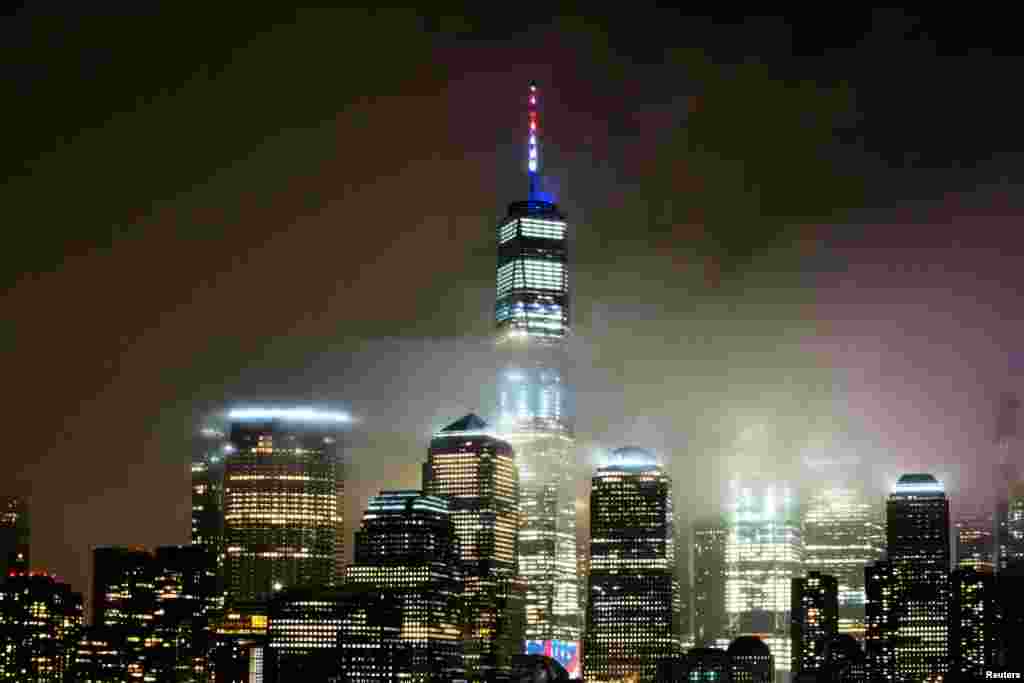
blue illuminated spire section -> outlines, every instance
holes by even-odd
[[[536,82],[531,81],[529,86],[528,105],[528,143],[527,147],[528,159],[529,191],[529,200],[534,201],[541,200],[539,185],[539,173],[540,169],[539,152],[539,140],[540,132],[538,106],[539,94]]]

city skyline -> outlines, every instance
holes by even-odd
[[[979,133],[951,142],[917,120],[962,121],[963,105],[930,99],[888,107],[900,83],[825,43],[819,62],[801,61],[809,32],[784,23],[706,24],[707,53],[669,48],[645,62],[641,39],[606,45],[601,35],[627,36],[630,27],[584,26],[563,18],[480,45],[493,23],[357,14],[296,15],[285,25],[254,16],[225,35],[251,37],[252,47],[227,57],[197,38],[197,63],[154,64],[153,79],[131,79],[82,42],[14,64],[16,99],[37,114],[13,146],[26,157],[10,174],[12,224],[23,226],[2,300],[15,409],[9,494],[26,494],[32,515],[31,568],[56,572],[87,597],[96,546],[171,546],[219,535],[188,495],[206,495],[214,451],[194,461],[193,433],[215,406],[331,404],[355,417],[344,447],[346,493],[329,561],[347,562],[358,517],[375,491],[418,488],[423,449],[440,427],[469,412],[487,413],[509,377],[490,347],[494,329],[517,316],[494,305],[494,227],[508,227],[501,207],[522,197],[521,159],[530,171],[532,201],[547,191],[560,208],[540,215],[515,215],[516,247],[525,230],[562,231],[560,284],[534,323],[569,331],[559,356],[531,380],[572,386],[525,403],[559,426],[547,435],[565,441],[557,459],[582,483],[553,506],[579,529],[565,530],[555,564],[576,565],[575,539],[589,536],[586,474],[607,450],[635,442],[664,455],[680,515],[690,522],[723,509],[734,475],[758,471],[803,498],[819,480],[856,482],[881,497],[907,472],[930,472],[944,484],[954,520],[1005,483],[1001,464],[1020,458],[992,406],[1024,386],[1024,322],[1015,314],[1024,244],[1010,230],[1021,214],[1014,166],[997,160],[1013,144]],[[860,39],[881,56],[941,52],[942,24],[897,15],[871,16]],[[511,103],[532,78],[545,88],[544,182],[522,152],[523,112]],[[96,86],[65,106],[41,106],[63,63],[94,73]],[[316,64],[354,61],[383,28],[403,50],[357,74],[322,72]],[[219,94],[224,85],[242,103],[267,90],[275,96],[251,118]],[[554,609],[578,610],[576,577],[566,569]],[[248,80],[280,55],[293,79]],[[1009,491],[1006,513],[1019,537],[1021,493]],[[349,41],[309,39],[340,23],[353,33]],[[754,45],[764,64],[734,53],[751,35],[764,36]],[[126,37],[112,46],[118,64],[142,46]],[[210,135],[225,138],[206,155],[185,153]],[[53,27],[29,12],[19,19],[41,36]],[[499,300],[503,267],[536,258],[521,249],[497,268]],[[143,81],[157,89],[126,104],[125,94]],[[173,150],[150,133],[157,129],[181,143]],[[569,623],[537,636],[573,636]],[[58,118],[67,110],[82,112],[76,124]]]

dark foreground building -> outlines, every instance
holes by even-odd
[[[616,681],[633,675],[645,680],[654,677],[658,661],[679,654],[680,600],[675,575],[674,523],[671,478],[651,453],[636,447],[616,450],[607,464],[599,468],[593,479],[590,503],[591,521],[591,559],[589,579],[589,605],[583,651],[584,677],[587,681]]]
[[[61,683],[73,662],[84,624],[82,595],[72,591],[70,586],[45,575],[19,575],[8,578],[0,588],[0,681],[32,681],[36,683]]]

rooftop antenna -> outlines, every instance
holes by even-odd
[[[528,108],[528,122],[529,126],[528,153],[529,201],[540,201],[539,174],[540,165],[539,160],[539,142],[540,132],[538,108],[539,92],[536,82],[532,80],[529,85]]]

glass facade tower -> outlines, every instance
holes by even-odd
[[[730,500],[728,508],[729,534],[726,547],[726,612],[732,637],[757,636],[766,642],[780,670],[786,673],[790,665],[790,616],[792,579],[801,576],[803,567],[803,542],[801,521],[796,498],[789,486],[768,482],[734,482],[730,484]]]
[[[520,573],[527,584],[527,639],[576,641],[580,638],[581,622],[576,544],[576,527],[572,454],[574,443],[570,387],[567,371],[567,342],[570,331],[570,299],[568,245],[568,222],[557,206],[537,190],[539,124],[536,111],[538,91],[531,85],[529,143],[531,191],[529,200],[513,203],[496,230],[498,249],[495,315],[499,359],[497,432],[515,448],[521,489]]]
[[[681,607],[679,587],[675,574],[676,553],[671,478],[651,453],[638,448],[624,448],[616,451],[608,463],[598,469],[592,481],[591,502],[591,543],[587,624],[583,648],[584,678],[588,681],[652,680],[659,660],[676,656],[680,653]]]
[[[483,680],[511,669],[512,659],[523,648],[523,584],[516,574],[519,512],[518,474],[512,447],[489,433],[488,425],[478,416],[470,414],[441,430],[431,440],[424,472],[424,491],[426,495],[447,499],[460,550],[464,585],[465,618],[463,640],[467,678],[472,681]]]
[[[947,668],[950,553],[950,532],[949,503],[942,484],[929,474],[907,474],[900,478],[887,502],[887,544],[888,560],[892,567],[896,593],[894,603],[893,664],[895,680],[908,683],[943,675]]]
[[[850,635],[860,642],[864,637],[864,613],[865,607],[864,566],[881,558],[885,540],[883,517],[880,505],[872,505],[859,490],[842,487],[831,487],[819,491],[810,497],[804,510],[805,567],[809,571],[816,571],[835,577],[838,582],[839,619],[838,632]]]
[[[300,409],[263,410],[259,409],[231,411],[228,453],[224,474],[224,518],[225,570],[229,600],[249,601],[285,588],[303,585],[329,586],[335,582],[343,541],[340,503],[343,492],[337,437],[340,422],[348,421],[344,415]]]

